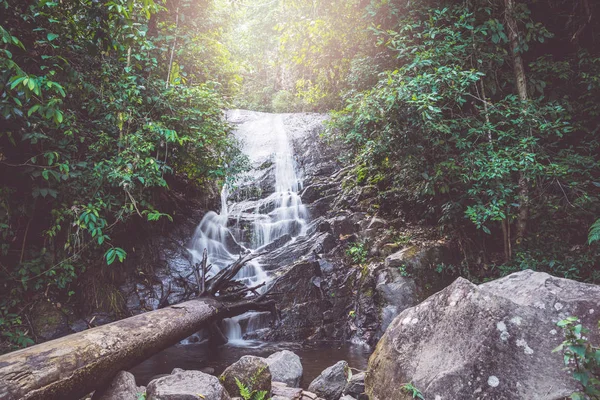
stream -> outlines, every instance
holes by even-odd
[[[236,126],[235,134],[250,162],[250,171],[232,184],[226,184],[222,187],[220,212],[207,211],[187,246],[192,263],[200,262],[205,248],[207,250],[211,276],[232,263],[243,253],[267,251],[266,255],[253,259],[240,272],[236,278],[250,287],[266,283],[259,291],[267,291],[276,274],[268,253],[275,250],[286,251],[282,246],[294,249],[296,242],[305,243],[310,240],[307,231],[311,218],[299,195],[303,187],[302,171],[298,164],[292,141],[284,123],[284,115],[233,110],[227,113],[227,119]],[[360,346],[342,345],[338,342],[331,342],[315,345],[303,345],[291,342],[270,342],[258,340],[260,333],[273,323],[269,313],[250,312],[239,316],[223,320],[221,328],[228,341],[227,345],[217,347],[207,344],[205,333],[201,332],[155,355],[131,370],[139,384],[146,385],[153,376],[170,373],[174,368],[191,369],[213,368],[217,374],[244,355],[266,356],[284,349],[291,350],[301,357],[304,370],[303,386],[307,385],[326,368],[341,360],[345,360],[354,368],[365,370],[369,354],[368,349]],[[296,134],[307,128],[295,126]]]
[[[243,355],[251,355],[266,357],[273,353],[286,349],[292,351],[301,358],[304,373],[301,386],[305,388],[326,368],[341,360],[346,360],[353,369],[366,370],[368,358],[370,354],[365,347],[334,343],[326,343],[309,346],[286,342],[275,343],[263,342],[250,342],[244,347],[231,345],[227,345],[216,348],[205,343],[181,344],[173,346],[157,354],[130,370],[135,377],[138,385],[147,385],[156,375],[165,374],[170,374],[174,368],[181,368],[185,370],[198,370],[208,367],[214,369],[214,373],[218,375],[228,366],[239,360]]]

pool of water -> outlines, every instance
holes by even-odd
[[[228,345],[217,347],[202,343],[180,344],[171,347],[153,356],[130,370],[135,377],[138,385],[147,385],[154,375],[169,374],[175,368],[180,368],[186,370],[198,370],[209,367],[214,369],[216,375],[220,374],[225,368],[238,360],[245,355],[254,355],[262,357],[266,357],[275,352],[286,349],[292,351],[300,357],[303,366],[304,374],[301,386],[305,388],[326,368],[341,360],[346,360],[351,367],[360,370],[366,369],[370,351],[364,347],[331,342],[314,345],[303,345],[296,343],[280,343],[246,342],[241,345]]]

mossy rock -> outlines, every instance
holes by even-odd
[[[229,394],[233,397],[240,397],[241,395],[236,379],[247,388],[250,392],[255,391],[257,392],[266,391],[268,395],[271,391],[271,373],[268,365],[263,358],[254,356],[242,356],[240,360],[228,367],[221,375],[219,379]]]
[[[73,333],[69,326],[67,315],[56,306],[47,301],[43,301],[36,304],[30,313],[32,326],[37,337],[45,341],[50,340]]]

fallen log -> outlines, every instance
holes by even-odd
[[[155,354],[182,340],[205,327],[209,327],[222,319],[242,314],[248,311],[270,311],[275,313],[275,302],[268,293],[242,299],[235,302],[227,302],[225,296],[220,299],[219,287],[225,286],[226,281],[232,281],[240,266],[253,257],[247,255],[208,281],[205,296],[94,328],[0,356],[0,400],[15,400],[19,399],[34,400],[76,400],[97,389],[106,386],[117,372],[129,369]]]

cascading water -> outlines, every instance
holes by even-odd
[[[236,260],[240,252],[252,251],[262,247],[285,235],[293,237],[305,234],[306,230],[308,215],[298,193],[302,188],[302,182],[297,172],[292,148],[286,132],[282,115],[253,113],[257,117],[238,126],[235,133],[244,145],[244,151],[249,158],[255,172],[267,161],[274,162],[274,193],[257,201],[243,201],[233,204],[228,208],[229,189],[225,184],[221,194],[221,210],[219,214],[211,211],[206,214],[197,228],[189,250],[195,262],[200,262],[204,249],[207,249],[209,260],[213,267],[210,273],[214,274]],[[246,321],[246,334],[264,327],[265,319],[254,313],[247,313],[241,316],[224,320],[223,326],[225,334],[232,344],[243,344],[243,333],[240,321]],[[261,266],[260,257],[248,263],[239,273],[237,278],[249,286],[269,281],[268,276]],[[239,228],[244,221],[251,232],[245,232]],[[257,177],[250,172],[251,180]]]

